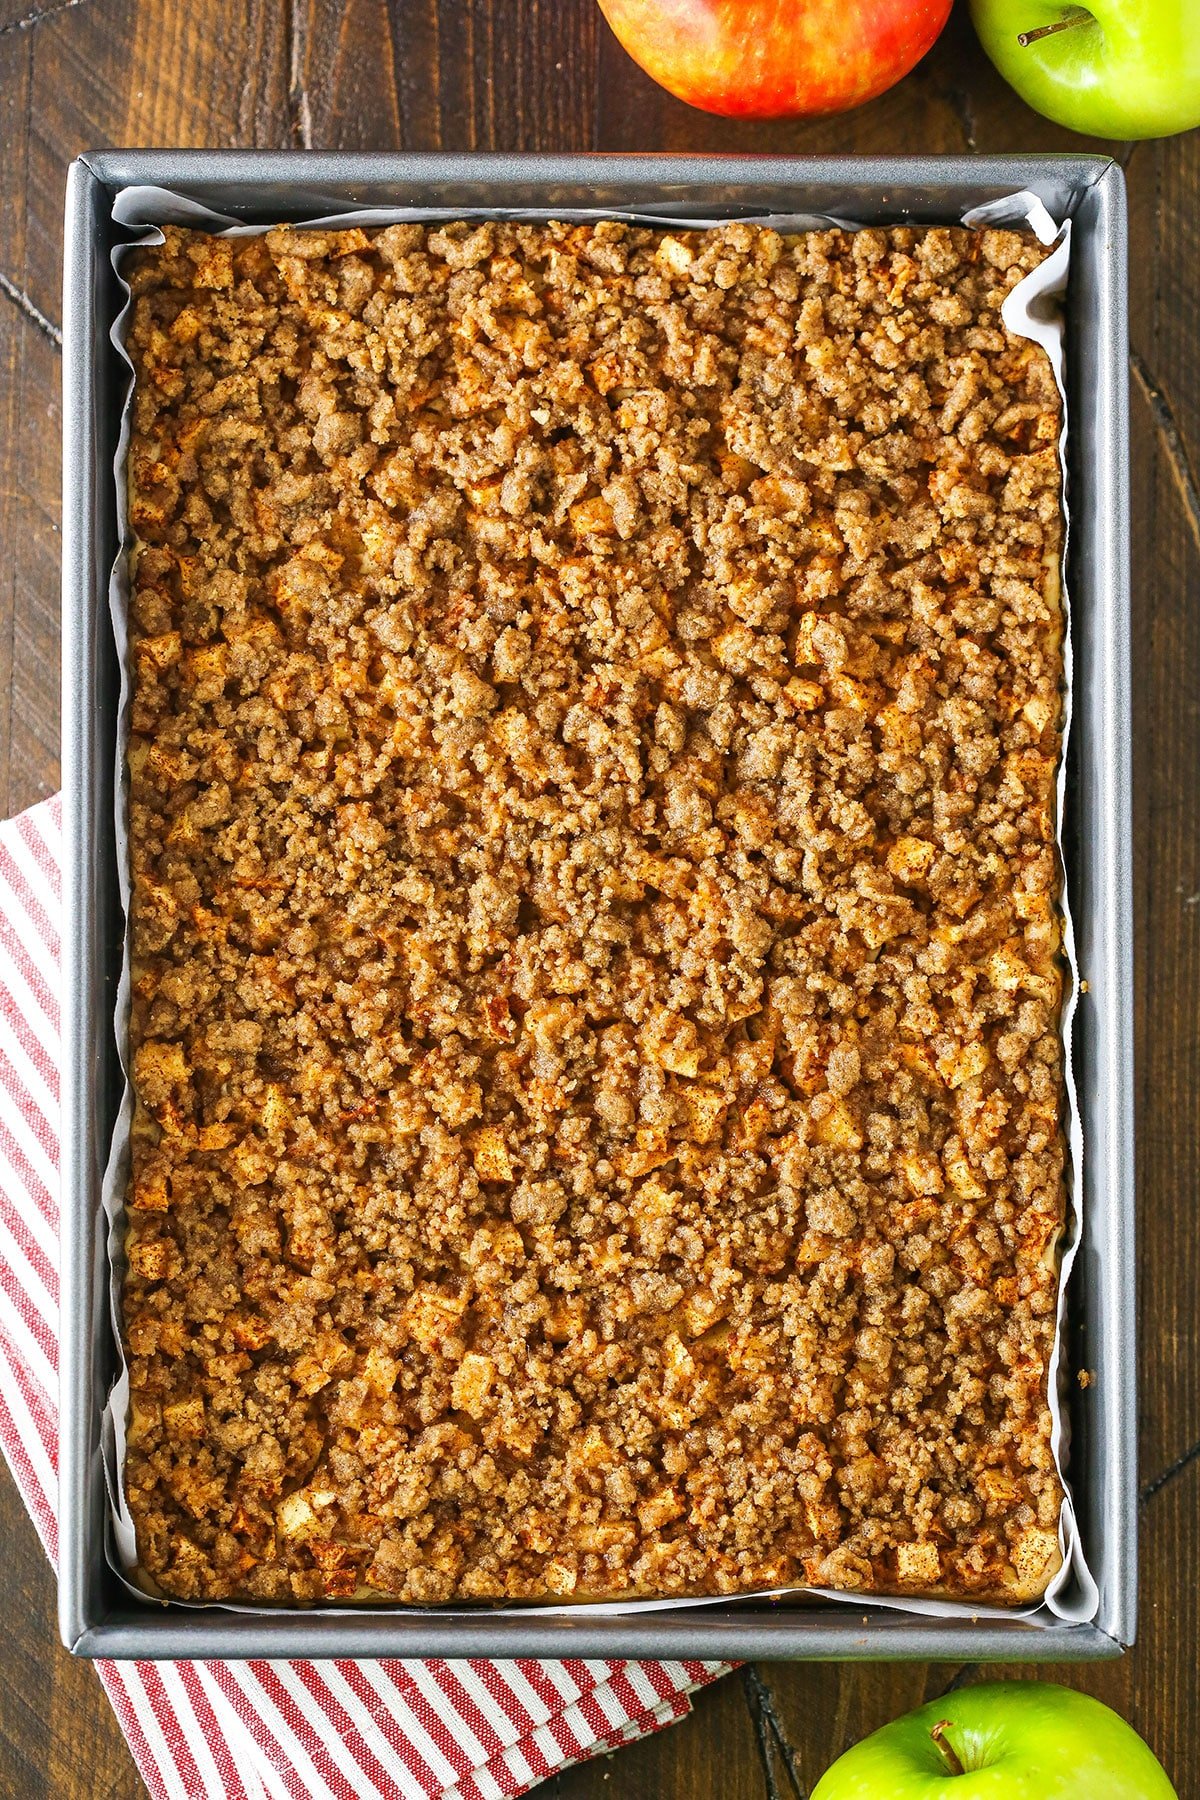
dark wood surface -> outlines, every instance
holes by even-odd
[[[961,7],[922,68],[879,102],[846,117],[807,124],[731,125],[688,109],[655,88],[620,51],[591,0],[119,0],[0,0],[0,807],[9,813],[54,790],[57,780],[61,213],[65,167],[76,152],[102,145],[160,145],[861,152],[1111,148],[1127,166],[1133,219],[1132,257],[1138,1095],[1141,1231],[1136,1279],[1141,1312],[1142,1584],[1140,1642],[1120,1663],[1043,1671],[1103,1697],[1149,1738],[1186,1800],[1200,1796],[1200,1240],[1196,1214],[1200,1152],[1200,340],[1200,134],[1135,147],[1091,144],[1041,121],[1007,90],[979,52]],[[983,1670],[950,1666],[760,1666],[733,1675],[699,1698],[693,1718],[647,1742],[565,1774],[546,1788],[547,1800],[801,1800],[836,1753],[890,1716]],[[7,1591],[0,1651],[0,1796],[130,1800],[143,1791],[93,1672],[57,1648],[51,1576],[7,1474],[0,1477],[0,1539]]]

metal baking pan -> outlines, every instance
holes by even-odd
[[[59,1619],[64,1644],[81,1657],[537,1656],[1068,1661],[1116,1656],[1134,1638],[1136,1602],[1136,1433],[1132,1275],[1134,1248],[1126,260],[1125,183],[1115,163],[1097,156],[896,159],[141,151],[91,152],[68,173],[64,286],[63,769],[66,826],[62,1134],[62,1288]],[[100,1448],[101,1408],[115,1368],[99,1190],[121,1083],[112,1023],[122,930],[112,825],[117,671],[106,593],[117,536],[113,470],[124,372],[108,335],[119,300],[109,252],[122,235],[110,218],[113,195],[131,184],[161,184],[242,219],[266,222],[403,202],[460,208],[590,206],[707,215],[821,211],[866,222],[957,221],[967,207],[1026,188],[1075,224],[1067,333],[1072,523],[1070,569],[1076,663],[1066,853],[1081,972],[1088,985],[1077,1012],[1074,1053],[1085,1142],[1084,1238],[1071,1283],[1067,1343],[1072,1364],[1095,1372],[1091,1386],[1071,1392],[1069,1469],[1088,1561],[1101,1591],[1095,1623],[1032,1625],[1018,1620],[921,1618],[877,1607],[740,1601],[623,1616],[532,1616],[519,1610],[314,1614],[297,1608],[264,1614],[134,1602],[118,1582],[105,1557],[106,1503]]]

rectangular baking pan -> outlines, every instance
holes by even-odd
[[[88,153],[68,173],[64,287],[63,750],[65,816],[62,1152],[62,1288],[59,1619],[64,1644],[81,1657],[491,1656],[1064,1661],[1116,1656],[1134,1638],[1136,1601],[1136,1442],[1133,1291],[1134,1226],[1126,261],[1125,183],[1116,164],[1096,156],[895,159],[129,151]],[[106,1500],[100,1449],[101,1410],[114,1370],[100,1187],[121,1081],[112,1024],[122,931],[112,826],[117,671],[106,591],[117,544],[113,466],[125,373],[108,336],[119,302],[109,253],[123,235],[110,219],[113,195],[134,184],[161,184],[238,218],[264,222],[402,203],[460,208],[592,206],[704,216],[817,211],[868,223],[957,221],[967,207],[1026,188],[1074,224],[1068,329],[1071,539],[1069,572],[1075,648],[1075,716],[1070,750],[1067,860],[1082,977],[1073,1048],[1085,1144],[1084,1238],[1071,1281],[1068,1347],[1072,1367],[1092,1370],[1091,1385],[1071,1388],[1069,1469],[1087,1557],[1101,1594],[1094,1624],[1032,1626],[1017,1620],[920,1618],[876,1606],[739,1602],[621,1616],[533,1616],[520,1610],[314,1614],[297,1608],[264,1614],[134,1602],[115,1578],[105,1556]]]

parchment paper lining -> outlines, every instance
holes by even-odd
[[[1067,1287],[1080,1238],[1083,1145],[1072,1058],[1072,1030],[1079,985],[1073,927],[1062,847],[1067,749],[1072,713],[1071,613],[1064,580],[1069,523],[1066,490],[1067,413],[1061,297],[1065,293],[1070,261],[1070,220],[1057,225],[1036,195],[1023,191],[969,211],[962,216],[964,226],[1027,225],[1054,252],[1008,296],[1001,315],[1009,330],[1041,344],[1051,361],[1062,398],[1063,420],[1058,449],[1063,476],[1064,539],[1062,571],[1064,686],[1062,745],[1056,781],[1057,826],[1065,971],[1061,1026],[1064,1048],[1067,1213],[1060,1257],[1057,1320],[1049,1373],[1052,1448],[1065,1493],[1058,1526],[1063,1565],[1038,1606],[1020,1609],[812,1588],[776,1589],[731,1596],[492,1608],[530,1615],[611,1615],[759,1600],[820,1601],[934,1617],[1019,1619],[1034,1625],[1089,1622],[1098,1610],[1099,1592],[1085,1559],[1067,1473],[1070,1426],[1063,1407],[1063,1342]],[[271,226],[240,223],[167,189],[131,185],[113,198],[112,218],[138,236],[112,251],[113,266],[126,300],[109,335],[131,374],[114,461],[120,550],[110,576],[109,599],[120,677],[115,786],[115,828],[121,902],[129,921],[128,781],[126,763],[129,704],[128,613],[128,518],[125,468],[132,413],[132,364],[124,347],[131,305],[121,266],[130,249],[163,241],[160,225],[175,224],[232,236],[260,235]],[[128,1592],[142,1602],[162,1599],[138,1568],[135,1533],[123,1486],[129,1387],[119,1328],[132,1101],[127,1056],[130,997],[130,942],[126,930],[114,1025],[126,1080],[103,1183],[103,1206],[108,1225],[111,1313],[120,1371],[104,1408],[102,1442],[110,1506],[106,1552],[111,1567]],[[615,218],[641,224],[706,230],[736,217],[789,234],[832,227],[857,228],[855,222],[826,214],[742,215],[733,208],[722,218],[687,216],[686,209],[665,207],[659,212],[569,208],[527,210],[399,207],[352,210],[292,222],[303,228],[370,226],[479,217],[532,221]],[[479,1606],[410,1607],[369,1603],[352,1606],[355,1613],[478,1617]],[[171,1606],[211,1606],[268,1617],[280,1607],[170,1600]],[[337,1616],[349,1610],[345,1604],[303,1610]]]

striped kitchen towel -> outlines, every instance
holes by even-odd
[[[696,1662],[378,1660],[98,1663],[97,1669],[144,1781],[155,1800],[488,1800],[517,1795],[569,1764],[650,1733],[688,1714],[690,1693],[724,1672],[724,1664]],[[51,1561],[57,1550],[57,1242],[59,990],[61,810],[57,797],[0,826],[0,1444]]]

